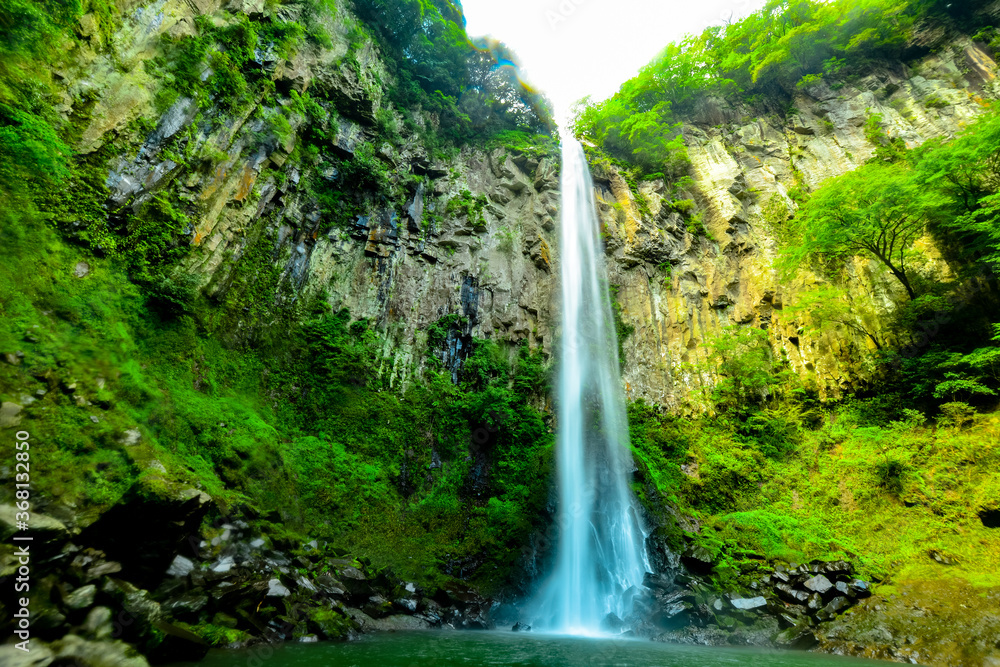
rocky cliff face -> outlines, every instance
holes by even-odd
[[[706,362],[706,341],[727,325],[755,323],[770,330],[774,349],[822,397],[836,397],[863,384],[868,373],[863,361],[871,343],[849,330],[820,334],[809,328],[809,320],[788,313],[785,307],[820,280],[816,277],[783,284],[772,269],[782,225],[795,210],[794,190],[813,191],[825,180],[857,168],[872,156],[876,146],[866,137],[865,124],[875,113],[883,116],[881,126],[889,136],[902,138],[911,149],[934,137],[952,137],[984,110],[985,100],[997,97],[996,64],[980,45],[966,39],[941,44],[942,33],[924,36],[938,51],[913,63],[883,67],[858,80],[832,85],[822,82],[797,92],[786,118],[752,116],[718,101],[705,103],[683,128],[695,186],[684,194],[668,193],[662,181],[643,182],[635,193],[614,168],[595,169],[606,232],[611,284],[619,286],[617,297],[625,321],[636,328],[625,344],[624,376],[628,394],[681,411],[696,409],[702,404],[701,390],[712,382]],[[856,307],[869,314],[875,328],[902,295],[876,265],[858,260],[849,268],[857,285]],[[949,269],[929,242],[923,244],[922,273],[945,275]],[[705,228],[670,207],[668,199],[692,197]],[[644,198],[649,212],[643,215],[638,197]]]
[[[392,384],[404,383],[422,363],[426,327],[448,314],[464,317],[438,355],[455,369],[472,335],[550,348],[558,311],[557,280],[558,156],[466,149],[446,159],[430,155],[415,135],[390,144],[378,137],[376,115],[392,112],[384,100],[387,71],[374,44],[351,45],[351,16],[343,11],[326,25],[333,46],[303,49],[288,59],[263,50],[255,56],[280,90],[303,92],[320,87],[340,101],[341,113],[327,152],[306,164],[295,149],[306,119],[279,134],[268,126],[266,101],[235,116],[182,97],[158,113],[155,104],[162,84],[144,64],[163,53],[164,38],[192,34],[196,15],[219,15],[220,1],[190,4],[163,0],[132,5],[123,27],[106,46],[86,15],[78,30],[91,39],[55,71],[64,84],[62,112],[82,127],[76,149],[105,158],[112,205],[137,208],[167,189],[196,209],[189,231],[193,248],[184,265],[206,295],[216,299],[247,299],[245,274],[273,265],[279,273],[275,307],[324,293],[329,303],[375,323],[387,334],[383,372]],[[683,127],[694,183],[686,192],[669,192],[662,181],[644,182],[634,192],[614,167],[594,167],[610,263],[609,270],[623,317],[636,331],[625,343],[624,376],[628,394],[678,410],[700,409],[703,389],[711,384],[705,342],[727,325],[756,323],[771,330],[774,347],[821,397],[834,397],[865,383],[867,339],[847,330],[819,334],[784,307],[819,279],[780,284],[772,266],[782,223],[795,211],[794,190],[807,191],[866,162],[875,150],[864,128],[872,114],[881,114],[883,130],[913,147],[935,137],[953,136],[997,95],[996,65],[984,48],[968,39],[947,41],[937,33],[922,36],[937,52],[914,62],[884,67],[858,80],[831,85],[822,81],[798,92],[786,117],[755,117],[717,100],[704,103]],[[304,183],[312,173],[334,182],[339,174],[329,157],[349,158],[369,144],[394,178],[398,201],[372,200],[364,213],[346,220],[324,213]],[[877,323],[900,295],[877,266],[858,261],[851,268],[862,289],[857,303]],[[942,273],[949,269],[927,243],[923,271]],[[689,196],[697,204],[693,211],[676,211],[668,202]],[[255,3],[229,3],[235,15],[262,12]],[[485,206],[448,206],[454,200],[472,202],[485,196]]]
[[[374,43],[366,41],[359,47],[350,31],[356,20],[343,9],[324,26],[333,43],[327,48],[305,47],[286,59],[261,46],[253,58],[284,95],[319,90],[337,101],[339,114],[328,146],[312,161],[301,159],[297,136],[309,127],[302,116],[282,133],[266,121],[275,111],[266,99],[235,114],[182,96],[160,112],[164,81],[148,73],[150,60],[170,56],[164,44],[194,32],[196,18],[210,16],[215,25],[264,11],[261,3],[181,2],[160,0],[131,4],[121,30],[103,45],[91,14],[83,17],[78,31],[92,37],[55,71],[64,86],[60,110],[68,121],[81,128],[76,149],[95,156],[105,170],[111,207],[134,211],[163,192],[173,193],[193,214],[187,231],[192,246],[183,269],[212,300],[251,300],[247,285],[272,266],[281,276],[271,283],[270,308],[277,308],[323,294],[332,307],[349,309],[354,318],[367,318],[387,334],[384,372],[393,384],[404,381],[422,364],[426,327],[451,313],[464,317],[438,355],[454,367],[473,335],[548,347],[553,323],[555,220],[558,214],[558,155],[522,155],[503,149],[465,149],[448,157],[430,155],[418,136],[404,131],[397,142],[385,142],[377,131],[376,117],[399,121],[384,98],[391,79]],[[367,146],[389,173],[395,201],[371,197],[361,215],[340,216],[324,213],[305,183],[315,177],[335,184],[340,176],[332,158],[350,159]],[[253,325],[248,317],[237,324],[233,334]],[[438,121],[428,116],[417,120],[428,128]]]

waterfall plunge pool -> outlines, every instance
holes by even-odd
[[[386,633],[365,635],[360,640],[346,643],[290,643],[274,646],[260,646],[240,651],[214,650],[200,663],[200,667],[429,667],[433,666],[604,667],[726,667],[749,665],[755,667],[844,667],[883,664],[873,661],[811,653],[743,648],[721,648],[667,644],[636,639],[575,637],[534,633],[517,633],[506,631],[449,631],[445,630]]]

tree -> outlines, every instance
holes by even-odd
[[[878,325],[878,315],[851,297],[849,290],[832,287],[827,287],[804,293],[798,296],[796,303],[790,305],[785,309],[792,315],[807,315],[815,328],[821,332],[833,326],[840,325],[868,338],[879,352],[886,346],[885,336]]]
[[[786,272],[795,270],[811,259],[842,260],[851,255],[866,255],[884,265],[903,287],[912,301],[917,295],[910,276],[908,261],[915,241],[926,233],[928,215],[941,201],[941,195],[920,185],[910,168],[903,164],[870,163],[852,172],[828,182],[817,191],[792,222],[793,236],[798,239],[784,250],[778,265]]]
[[[939,139],[929,142],[916,152],[916,170],[921,183],[942,193],[947,198],[936,227],[954,240],[953,245],[974,258],[985,256],[988,261],[1000,261],[1000,234],[996,222],[1000,215],[1000,120],[1000,114],[992,112],[979,120],[954,141],[946,143]]]

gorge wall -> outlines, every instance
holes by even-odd
[[[335,92],[343,104],[328,154],[351,159],[361,145],[377,143],[377,157],[393,175],[398,201],[371,202],[368,210],[345,221],[324,214],[300,182],[310,169],[333,181],[337,170],[321,156],[314,167],[293,159],[302,122],[279,137],[259,118],[270,110],[255,107],[232,119],[201,113],[191,98],[180,98],[159,115],[153,111],[159,83],[145,72],[143,62],[161,53],[162,35],[188,35],[196,15],[216,12],[222,5],[162,2],[133,5],[124,26],[101,52],[83,48],[55,73],[65,83],[64,115],[89,115],[76,148],[95,153],[114,136],[115,152],[107,162],[107,180],[114,205],[137,207],[171,187],[199,209],[191,230],[193,248],[184,266],[208,297],[250,299],[238,275],[251,261],[271,263],[280,271],[277,305],[325,292],[329,303],[376,324],[387,335],[383,372],[395,386],[422,366],[426,327],[449,313],[466,318],[438,354],[455,369],[471,337],[521,342],[550,351],[557,320],[558,155],[467,148],[446,158],[430,156],[416,136],[405,136],[396,146],[378,138],[376,117],[391,110],[378,83],[387,74],[373,43],[351,48],[351,16],[343,11],[329,27],[335,42],[330,49],[305,49],[286,60],[274,54],[257,54],[281,90],[304,92],[316,87]],[[719,100],[706,101],[683,126],[694,185],[681,193],[669,193],[663,181],[642,182],[634,192],[613,165],[594,164],[610,266],[623,321],[635,328],[624,344],[624,377],[628,394],[681,412],[703,408],[702,390],[712,384],[705,342],[727,325],[757,323],[770,329],[775,350],[825,399],[861,387],[870,373],[864,361],[872,343],[848,329],[820,332],[784,308],[820,278],[781,284],[772,266],[783,222],[795,211],[794,190],[807,191],[868,161],[875,148],[864,126],[873,114],[881,115],[883,132],[914,147],[932,138],[954,136],[997,95],[996,65],[983,45],[936,30],[921,32],[918,47],[935,52],[908,63],[887,64],[861,79],[831,85],[822,81],[798,91],[786,116],[757,116]],[[878,266],[858,260],[852,267],[853,278],[864,287],[852,297],[876,329],[899,295]],[[928,241],[921,271],[946,276],[948,267]],[[693,198],[694,211],[676,212],[669,200]],[[478,209],[447,206],[451,200],[471,201],[486,197]],[[228,8],[252,14],[263,9],[251,5]],[[201,159],[177,162],[177,150]],[[85,15],[80,30],[86,34],[92,21]],[[151,129],[136,121],[157,117]]]
[[[663,181],[645,182],[634,193],[614,168],[597,169],[611,265],[610,283],[617,285],[622,318],[636,330],[624,343],[626,388],[630,398],[642,398],[684,413],[702,404],[701,389],[711,382],[704,342],[728,325],[753,323],[769,328],[774,349],[823,398],[834,398],[863,386],[869,374],[864,357],[874,346],[865,336],[842,327],[834,332],[812,329],[807,315],[788,313],[785,307],[808,289],[823,282],[817,277],[781,283],[773,267],[782,225],[797,207],[790,194],[796,189],[812,191],[829,178],[845,173],[871,159],[875,148],[864,127],[873,114],[880,114],[885,133],[903,139],[910,149],[936,137],[950,138],[985,110],[985,101],[997,97],[996,64],[980,45],[965,38],[943,42],[944,32],[923,35],[937,52],[910,63],[885,66],[858,80],[831,85],[822,81],[798,91],[786,118],[748,116],[746,111],[717,101],[706,103],[683,127],[695,185],[686,195],[694,199],[705,228],[700,232],[669,206]],[[889,275],[872,262],[857,260],[851,266],[854,305],[877,330],[903,294]],[[947,277],[949,268],[928,240],[921,245],[920,272]],[[646,198],[649,214],[642,215],[636,196]]]
[[[386,334],[384,373],[392,384],[403,382],[422,365],[427,326],[450,313],[466,318],[439,354],[449,366],[465,355],[471,335],[549,348],[553,327],[555,221],[558,216],[558,155],[465,148],[446,157],[431,155],[418,136],[405,132],[397,143],[380,139],[375,119],[397,114],[384,98],[388,73],[373,42],[351,45],[354,16],[340,9],[326,27],[334,43],[328,48],[303,48],[287,59],[260,47],[254,57],[284,95],[319,89],[338,100],[339,118],[315,164],[304,164],[296,146],[307,119],[298,117],[280,134],[263,119],[278,111],[263,100],[233,116],[215,106],[203,109],[190,97],[181,97],[160,113],[155,106],[165,84],[147,73],[148,60],[165,57],[164,42],[194,33],[195,16],[213,16],[216,23],[264,11],[255,3],[190,3],[165,1],[129,5],[123,26],[105,46],[97,33],[54,72],[65,88],[60,110],[67,121],[83,126],[75,149],[95,156],[105,170],[111,206],[137,211],[152,198],[170,191],[196,211],[187,230],[192,248],[182,267],[205,296],[216,301],[260,299],[278,309],[323,293],[331,307],[349,309],[354,318],[366,318]],[[362,146],[371,149],[390,175],[395,200],[371,199],[362,213],[345,217],[324,214],[304,183],[310,177],[335,182],[339,176],[329,157],[351,160]],[[281,274],[270,295],[245,293],[257,273],[269,271],[268,264]],[[254,325],[247,319],[236,322],[230,333],[238,338]],[[95,20],[89,13],[79,21],[85,36]],[[419,122],[434,125],[439,119],[425,116]]]

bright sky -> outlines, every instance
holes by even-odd
[[[707,26],[719,24],[730,18],[740,18],[760,8],[766,0],[462,0],[470,36],[490,35],[508,44],[520,57],[528,80],[547,94],[555,106],[557,118],[564,119],[572,103],[589,94],[596,100],[608,97],[671,42],[679,40],[687,33],[698,33]]]

